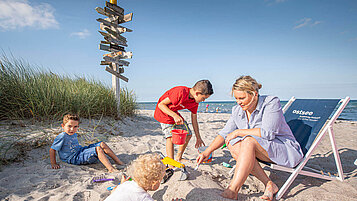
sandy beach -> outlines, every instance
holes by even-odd
[[[59,162],[61,168],[57,170],[51,168],[49,156],[49,145],[44,147],[30,150],[27,157],[22,161],[2,167],[0,174],[0,200],[26,200],[103,200],[110,194],[107,188],[118,183],[120,173],[108,173],[103,164],[99,164],[77,166]],[[128,118],[118,121],[112,119],[82,120],[79,133],[81,143],[90,142],[94,140],[103,140],[109,145],[122,161],[128,164],[139,155],[152,152],[161,152],[165,154],[165,141],[158,122],[153,119],[153,111],[147,110],[140,110],[135,118]],[[357,166],[353,163],[357,158],[357,122],[343,121],[338,120],[334,125],[334,130],[346,181],[330,181],[302,176],[298,176],[281,200],[357,200]],[[171,179],[156,191],[150,193],[155,200],[171,200],[175,198],[182,198],[182,200],[228,200],[220,197],[220,193],[230,182],[229,168],[222,166],[222,162],[235,164],[227,148],[214,151],[212,163],[202,164],[198,170],[194,170],[196,158],[199,152],[194,148],[195,140],[193,136],[183,157],[189,160],[186,164],[190,177],[185,181],[177,181],[181,173],[178,169]],[[30,121],[19,123],[11,123],[7,122],[0,123],[0,132],[23,133],[34,136],[46,133],[52,137],[61,132],[60,123],[49,125],[44,123],[32,125]],[[230,115],[231,114],[199,113],[198,118],[201,136],[208,146],[216,136],[218,131],[223,128]],[[329,139],[326,135],[322,142],[309,161],[308,166],[333,174],[337,172]],[[253,176],[249,176],[239,193],[239,200],[259,200],[264,190],[264,185]],[[288,177],[288,173],[272,170],[265,168],[267,173],[274,182],[280,187]],[[101,183],[91,183],[92,178],[100,175],[115,178],[115,180]],[[185,119],[190,123],[190,113],[182,113]]]

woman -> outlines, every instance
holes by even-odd
[[[236,166],[234,176],[228,187],[222,194],[224,198],[237,199],[239,190],[247,178],[250,173],[255,176],[265,184],[265,191],[261,199],[272,200],[274,195],[279,189],[264,172],[257,159],[268,162],[290,167],[296,166],[302,158],[303,154],[299,144],[295,139],[291,131],[284,118],[279,99],[273,96],[260,96],[258,91],[263,86],[250,76],[240,76],[233,85],[232,89],[232,93],[235,98],[238,105],[232,108],[232,114],[226,125],[218,134],[219,134],[205,151],[198,156],[197,161],[198,164],[207,159],[212,152],[220,147],[225,143],[236,161]]]

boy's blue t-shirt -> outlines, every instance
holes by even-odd
[[[53,149],[57,151],[58,151],[59,156],[62,161],[67,162],[71,159],[74,154],[81,149],[81,145],[80,147],[77,137],[77,133],[76,133],[72,135],[68,135],[67,133],[63,132],[56,137],[51,147]]]

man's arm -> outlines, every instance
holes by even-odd
[[[192,124],[195,134],[196,138],[196,142],[195,147],[196,148],[203,146],[205,146],[205,145],[202,139],[201,138],[199,131],[199,128],[197,118],[197,114],[195,114],[191,112],[191,118]]]
[[[165,113],[173,118],[176,124],[181,125],[183,124],[183,119],[177,114],[170,109],[169,109],[167,105],[171,103],[171,100],[167,97],[158,104],[159,109],[163,111]]]
[[[55,150],[51,148],[50,149],[50,158],[52,169],[58,169],[61,167],[57,164],[56,159],[56,150]]]

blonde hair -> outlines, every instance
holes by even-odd
[[[246,93],[253,94],[256,92],[259,93],[259,89],[263,88],[262,87],[262,85],[255,80],[255,79],[250,76],[240,76],[235,82],[233,85],[232,90],[232,95],[234,90],[248,92]]]
[[[147,155],[142,155],[132,162],[128,169],[129,175],[132,176],[136,183],[141,187],[145,189],[147,189],[151,188],[153,182],[161,180],[164,172],[165,170],[165,166],[158,155],[156,154],[145,154]]]
[[[63,123],[64,125],[70,120],[78,121],[79,123],[80,119],[79,116],[75,114],[69,114],[71,113],[67,114],[63,117]]]

